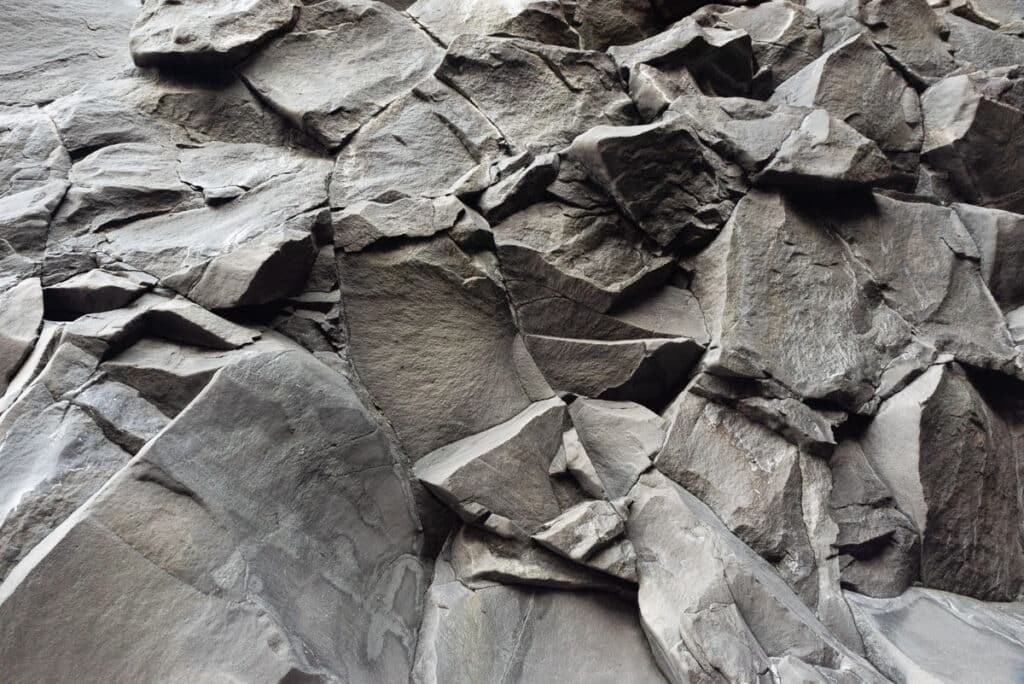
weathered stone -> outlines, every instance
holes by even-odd
[[[566,21],[561,3],[551,0],[513,0],[513,2],[496,4],[482,0],[417,0],[407,10],[410,16],[446,44],[453,42],[459,35],[466,34],[510,36],[555,45],[578,48],[580,39]]]
[[[103,432],[107,439],[131,454],[137,453],[143,445],[158,434],[171,421],[168,417],[147,401],[134,389],[118,382],[108,381],[100,381],[89,385],[74,394],[70,400],[72,404],[83,409]]]
[[[634,110],[610,57],[601,53],[548,46],[523,40],[463,35],[451,44],[436,75],[470,100],[502,133],[516,149],[540,153],[555,151],[568,144],[574,137],[596,125],[633,123]],[[537,105],[527,110],[521,106],[524,101]]]
[[[137,65],[176,68],[220,68],[232,66],[246,58],[256,49],[275,35],[287,30],[298,16],[298,8],[292,0],[251,0],[226,6],[210,0],[192,0],[185,4],[173,0],[147,0],[131,29],[130,46],[133,59]]]
[[[334,235],[334,245],[348,252],[359,251],[379,241],[401,237],[428,237],[453,228],[468,209],[456,198],[448,196],[436,199],[422,198],[404,198],[385,204],[362,201],[351,205],[333,217]]]
[[[859,21],[870,29],[873,40],[912,82],[919,87],[926,86],[954,71],[958,66],[942,36],[946,30],[940,18],[925,0],[909,0],[896,5],[880,0],[859,0]]]
[[[381,3],[358,0],[328,0],[320,3],[301,7],[298,19],[291,32],[272,41],[241,69],[241,75],[269,105],[329,148],[339,147],[361,126],[431,73],[441,59],[441,51],[411,19]],[[322,88],[325,79],[338,87]],[[377,74],[388,74],[389,78],[378,78]]]
[[[43,312],[43,295],[39,280],[34,278],[23,281],[0,295],[0,390],[6,390],[8,382],[17,371],[22,362],[31,350],[38,336],[42,324]]]
[[[481,525],[503,535],[526,538],[540,530],[542,525],[562,512],[547,474],[551,463],[561,444],[565,407],[561,399],[553,398],[532,405],[513,418],[478,434],[467,437],[423,456],[414,466],[414,475],[467,522]]]
[[[969,70],[1016,66],[1024,64],[1024,43],[1018,38],[995,31],[963,18],[947,14],[942,18],[949,31],[948,42],[957,61],[966,66]]]
[[[848,123],[860,133],[875,142],[900,171],[908,172],[916,165],[922,142],[921,109],[917,94],[889,64],[885,56],[865,34],[859,34],[839,44],[799,71],[776,89],[770,101],[796,106],[824,108],[834,117]]]
[[[634,609],[626,601],[587,591],[558,592],[499,585],[472,590],[459,582],[446,559],[441,558],[436,565],[433,583],[429,589],[412,681],[421,684],[517,681],[563,681],[660,683],[665,681],[648,649]]]
[[[702,244],[711,240],[728,218],[744,188],[740,171],[703,145],[692,128],[679,120],[671,118],[662,122],[640,126],[619,127],[599,126],[578,137],[572,144],[569,153],[585,165],[595,181],[608,191],[625,214],[660,245],[678,244],[682,246]]]
[[[866,661],[838,641],[800,600],[767,563],[731,534],[706,505],[656,471],[643,475],[630,494],[633,501],[626,533],[637,549],[640,615],[659,666],[674,681],[771,681],[769,657],[793,656],[810,666],[830,671],[832,681],[845,675],[853,681],[884,682]]]
[[[0,172],[0,196],[5,198],[10,195],[47,186],[49,182],[66,178],[70,165],[70,159],[53,122],[43,111],[34,106],[14,107],[0,107],[0,156],[5,160]]]
[[[587,455],[609,497],[616,499],[626,496],[641,474],[651,468],[651,461],[662,447],[667,427],[666,421],[648,409],[630,402],[615,402],[580,398],[573,402],[569,409],[572,420]]]
[[[874,599],[847,592],[847,598],[856,616],[858,628],[864,635],[868,656],[880,671],[893,681],[904,682],[1013,681],[1024,669],[1024,613],[1019,604],[987,603],[939,591],[913,588],[898,598]]]
[[[977,245],[980,256],[981,271],[988,288],[1004,312],[1024,305],[1024,221],[1024,216],[1004,211],[956,203],[953,208]]]
[[[613,504],[603,500],[596,500],[581,503],[565,511],[553,519],[547,522],[531,537],[543,546],[569,559],[580,562],[586,560],[621,535],[624,530],[624,513],[617,510]]]
[[[349,332],[352,363],[375,401],[390,419],[406,451],[414,459],[433,450],[506,421],[531,404],[552,394],[517,335],[505,295],[484,264],[475,262],[444,235],[429,240],[395,246],[386,250],[338,255],[341,290]]]
[[[782,577],[807,604],[813,606],[817,598],[817,574],[803,516],[801,476],[798,449],[779,436],[730,409],[709,402],[689,392],[683,392],[667,412],[669,427],[665,443],[655,461],[657,469],[707,504],[734,534],[773,565]]]
[[[557,154],[549,153],[538,157],[523,169],[510,173],[489,187],[480,195],[477,205],[481,212],[487,220],[493,223],[499,222],[518,211],[534,203],[549,185],[556,180],[559,168],[559,158]]]
[[[609,53],[627,77],[642,63],[659,69],[678,79],[685,79],[684,73],[691,75],[705,94],[716,96],[747,96],[749,92],[755,69],[751,37],[746,31],[737,30],[720,21],[713,15],[705,15],[703,24],[692,16],[682,19],[664,31],[645,40],[630,45],[611,47]]]
[[[95,269],[86,273],[78,275],[60,283],[44,288],[43,293],[46,311],[73,318],[78,315],[121,308],[145,292],[147,288],[127,279],[99,269]]]
[[[419,528],[392,446],[344,379],[301,353],[258,356],[220,372],[205,393],[93,499],[21,563],[0,592],[3,638],[0,656],[12,678],[41,680],[191,677],[214,671],[228,677],[277,681],[293,677],[390,681],[406,678],[411,669],[425,575],[418,557]],[[46,588],[59,577],[66,581],[59,601]],[[372,513],[361,506],[366,497],[375,502]],[[57,630],[52,615],[65,615]],[[74,640],[61,634],[72,629]]]
[[[1024,125],[1024,111],[1003,103],[985,93],[982,83],[963,75],[943,79],[927,90],[921,97],[925,129],[923,157],[930,166],[945,173],[962,199],[971,203],[1013,211],[1024,211],[1024,192],[1012,179],[1018,172],[1018,162],[1024,144],[1012,132]]]

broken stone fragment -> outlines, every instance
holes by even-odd
[[[442,684],[460,682],[499,682],[510,677],[523,682],[560,681],[583,681],[607,684],[624,681],[657,684],[665,682],[645,641],[634,607],[626,600],[593,591],[549,591],[497,584],[471,589],[458,580],[446,558],[438,559],[426,604],[411,681],[421,684]]]
[[[944,77],[958,67],[943,36],[946,30],[941,19],[925,0],[908,0],[897,5],[881,0],[858,0],[859,21],[870,29],[872,38],[879,47],[918,88],[925,87]]]
[[[607,50],[627,79],[638,66],[645,64],[660,70],[677,80],[684,80],[691,75],[705,94],[724,97],[748,95],[755,69],[751,38],[746,31],[735,29],[711,16],[705,16],[703,23],[693,16],[680,20],[661,33],[630,45],[615,46]]]
[[[625,514],[619,511],[611,502],[601,500],[583,502],[565,511],[555,518],[546,523],[531,537],[543,546],[565,557],[578,562],[584,561],[607,545],[622,534],[624,529],[623,519]]]
[[[30,278],[0,294],[0,390],[6,390],[8,383],[32,348],[38,336],[42,323],[44,308],[43,292],[38,278]]]
[[[652,459],[662,447],[667,427],[666,421],[648,409],[632,402],[619,402],[579,398],[570,405],[569,410],[573,423],[588,457],[602,483],[607,495],[613,499],[625,497],[640,475],[651,468]]]
[[[890,66],[885,56],[865,34],[858,34],[834,47],[795,74],[777,88],[771,99],[775,103],[806,107],[818,107],[826,110],[835,118],[848,123],[861,134],[877,143],[899,171],[910,173],[914,171],[922,143],[921,106],[917,95],[898,72]]]
[[[551,462],[561,445],[566,406],[559,398],[553,398],[534,404],[510,420],[425,455],[414,465],[414,475],[467,522],[484,526],[504,536],[527,538],[538,531],[545,522],[559,515],[561,510],[548,475]]]
[[[506,3],[493,3],[486,0],[417,0],[407,10],[408,14],[445,44],[450,44],[461,34],[494,35],[516,37],[548,44],[574,48],[579,48],[580,38],[567,23],[561,3],[551,0],[516,0]]]
[[[537,400],[553,395],[517,334],[505,294],[486,262],[475,260],[444,235],[429,239],[394,245],[384,249],[348,254],[338,251],[341,294],[350,336],[349,351],[353,365],[376,403],[387,415],[411,459],[508,420]]]
[[[119,446],[131,455],[137,453],[143,445],[158,434],[170,421],[168,417],[147,401],[133,388],[118,382],[101,380],[93,384],[88,385],[71,397],[71,403],[83,409],[101,429],[108,440]]]
[[[1021,270],[1024,266],[1024,216],[1004,211],[963,204],[954,204],[953,208],[978,247],[982,275],[988,288],[1003,311],[1010,311],[1024,305],[1024,274]]]
[[[360,202],[351,205],[333,217],[334,245],[348,252],[359,251],[381,240],[402,237],[429,237],[437,233],[453,228],[468,209],[456,198],[448,196],[436,199],[420,198],[403,198],[390,203]]]
[[[942,19],[949,31],[947,40],[958,62],[968,70],[1018,66],[1024,63],[1024,45],[1018,37],[993,30],[962,17],[945,14]]]
[[[659,245],[697,246],[709,242],[726,221],[745,187],[740,171],[702,143],[693,129],[680,119],[671,118],[649,125],[620,127],[602,126],[593,128],[573,141],[569,153],[586,167],[592,178],[614,198],[620,209]]]
[[[95,269],[43,289],[43,293],[45,306],[51,317],[75,317],[79,315],[122,308],[148,289],[130,280],[99,269]]]
[[[252,0],[226,5],[210,0],[193,0],[183,3],[172,0],[146,0],[131,30],[130,45],[133,60],[140,67],[191,68],[226,68],[240,62],[273,36],[287,30],[298,16],[299,8],[293,0]]]
[[[436,73],[437,77],[468,98],[497,128],[517,151],[527,150],[536,153],[557,151],[570,143],[577,135],[599,124],[629,124],[634,122],[635,111],[610,57],[603,53],[562,48],[516,39],[463,35],[453,41]],[[523,102],[535,103],[535,107],[523,108]]]
[[[557,177],[559,168],[559,158],[557,154],[549,153],[535,158],[523,169],[511,173],[486,189],[480,196],[477,205],[484,217],[492,223],[497,223],[535,202],[537,198],[542,196],[544,191]]]
[[[441,59],[441,50],[411,18],[381,3],[358,0],[329,0],[320,3],[302,6],[292,31],[272,41],[241,69],[241,76],[270,106],[329,148],[338,148],[361,126],[431,73]],[[325,82],[339,84],[334,88],[320,87]],[[379,78],[378,74],[391,74],[389,78]]]

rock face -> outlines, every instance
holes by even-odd
[[[9,0],[0,6],[0,665],[0,681],[500,684],[600,682],[803,684],[1022,680],[1024,660],[1024,8],[1018,0],[404,0]]]

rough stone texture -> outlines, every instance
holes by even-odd
[[[639,0],[9,0],[0,6],[0,673],[2,682],[188,682],[514,684],[596,682],[803,684],[1021,680],[1024,675],[1024,241],[1024,149],[1024,6],[1016,0]]]

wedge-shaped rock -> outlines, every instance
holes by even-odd
[[[894,174],[891,163],[873,142],[842,121],[831,117],[825,110],[818,109],[807,115],[797,129],[787,137],[768,164],[754,179],[755,184],[811,189],[829,187],[844,188],[880,185],[891,179]]]
[[[1024,586],[1024,550],[1019,539],[1022,517],[1017,492],[1016,456],[1010,429],[971,384],[959,366],[934,366],[882,406],[861,442],[873,468],[891,490],[896,503],[921,533],[921,579],[924,585],[990,600],[1013,600]]]
[[[623,599],[587,591],[545,591],[497,584],[472,591],[459,581],[444,557],[437,562],[420,633],[416,661],[411,680],[419,684],[475,684],[504,682],[581,681],[609,684],[625,681],[650,684],[665,682],[652,657],[637,619],[635,610]]]
[[[615,499],[626,496],[641,474],[651,468],[651,461],[663,445],[667,423],[660,416],[635,403],[606,401],[579,398],[570,405],[570,415],[586,454],[601,481],[608,496]]]
[[[984,82],[961,75],[948,78],[935,84],[922,95],[921,101],[924,114],[925,134],[923,157],[930,166],[945,173],[960,198],[970,203],[1013,211],[1024,211],[1024,191],[1012,180],[1020,171],[1020,158],[1024,151],[1024,143],[1013,132],[1024,126],[1024,111],[1004,103],[984,92]]]
[[[197,403],[182,414],[123,471],[19,565],[0,590],[1,657],[9,677],[28,680],[189,678],[212,671],[231,678],[274,681],[313,677],[383,681],[404,680],[411,668],[425,575],[419,558],[420,532],[392,445],[345,379],[301,352],[258,356],[220,372]],[[48,590],[54,581],[65,582],[59,599]],[[52,616],[64,615],[58,630]]]
[[[145,443],[156,436],[170,421],[168,417],[147,401],[133,388],[115,381],[102,380],[84,387],[81,392],[76,392],[71,401],[75,406],[82,408],[103,432],[107,439],[131,454],[137,453]]]
[[[666,413],[670,424],[665,443],[655,461],[656,468],[708,505],[733,533],[775,567],[784,580],[810,605],[816,604],[818,578],[803,513],[799,450],[778,435],[731,409],[711,403],[689,392],[683,392]]]
[[[613,45],[624,45],[631,44],[657,33],[664,28],[666,20],[658,10],[657,4],[648,0],[580,0],[569,5],[563,5],[567,19],[577,31],[584,48],[596,50],[604,50]]]
[[[659,410],[679,391],[689,373],[703,354],[704,347],[691,338],[661,338],[606,341],[534,335],[527,335],[526,345],[548,383],[554,389],[592,398],[631,401]]]
[[[132,0],[118,0],[108,4],[98,5],[88,0],[13,0],[0,7],[0,22],[10,28],[0,49],[0,103],[45,103],[76,90],[85,82],[115,77],[132,68],[126,36],[139,11],[139,3]]]
[[[291,32],[273,41],[242,68],[241,75],[272,107],[328,147],[337,148],[363,124],[431,73],[441,59],[441,50],[410,18],[381,3],[358,0],[330,0],[321,3],[303,6]],[[326,81],[336,87],[322,87]]]
[[[437,199],[419,198],[403,198],[390,203],[358,202],[333,216],[334,236],[334,245],[348,252],[359,251],[381,240],[402,237],[428,237],[453,228],[469,210],[456,198],[449,196]]]
[[[130,49],[136,65],[176,68],[225,68],[240,62],[273,36],[286,30],[297,18],[298,8],[292,0],[252,0],[226,5],[210,0],[193,0],[183,3],[172,0],[146,0],[130,32]]]
[[[558,516],[562,512],[548,475],[551,462],[561,445],[565,411],[565,404],[557,397],[532,405],[514,418],[478,434],[470,436],[428,454],[416,462],[413,472],[419,480],[468,522],[481,525],[505,536],[526,538],[539,531],[545,522]]]
[[[878,475],[858,442],[847,440],[837,447],[830,461],[833,485],[829,498],[830,512],[839,529],[833,546],[840,552],[841,578],[844,587],[869,596],[882,597],[898,596],[920,577],[920,552],[919,535],[910,518],[896,507],[891,491]]]
[[[451,44],[436,75],[470,100],[504,135],[515,148],[540,153],[555,151],[567,145],[574,137],[596,125],[633,123],[633,106],[621,83],[611,58],[602,53],[547,46],[520,39],[507,39],[466,35],[458,38]],[[538,107],[524,108],[522,102],[534,102]]]
[[[435,449],[509,420],[534,402],[552,395],[517,334],[505,295],[484,262],[475,262],[444,235],[432,239],[393,246],[387,249],[348,254],[338,252],[341,293],[349,330],[351,360],[370,393],[392,423],[408,455],[415,459]]]
[[[550,0],[514,0],[508,3],[493,3],[485,0],[419,0],[409,7],[407,11],[420,24],[445,43],[450,44],[461,34],[495,35],[517,37],[549,44],[575,48],[579,47],[580,38],[566,21],[561,3]]]
[[[745,187],[740,171],[702,143],[695,131],[681,119],[672,118],[655,124],[621,127],[599,126],[578,137],[571,145],[570,154],[584,165],[593,179],[608,192],[625,214],[661,246],[676,244],[684,246],[705,243],[714,237],[728,218]]]
[[[638,551],[640,617],[660,667],[672,681],[770,681],[771,658],[791,657],[820,674],[823,681],[836,681],[885,682],[869,664],[837,640],[764,560],[733,536],[708,507],[657,471],[643,475],[631,493],[633,502],[626,532]]]
[[[1018,66],[1024,63],[1024,45],[1018,37],[993,30],[967,19],[945,13],[943,20],[949,32],[947,40],[958,62],[964,65],[968,70]]]
[[[617,304],[665,282],[670,274],[672,258],[658,255],[657,247],[634,228],[617,211],[580,209],[553,202],[542,202],[517,213],[493,227],[494,239],[504,279],[514,304],[522,306],[538,299],[565,298],[599,312],[607,311]]]
[[[237,76],[225,76],[193,82],[151,74],[84,84],[80,89],[47,105],[45,112],[52,119],[70,153],[79,154],[120,143],[141,143],[192,144],[214,141],[243,143],[288,144],[294,136],[294,129],[260,102]]]
[[[560,515],[544,524],[532,538],[543,546],[571,560],[583,561],[592,556],[621,535],[624,530],[624,512],[620,512],[611,502],[601,500],[583,502],[565,511]]]
[[[17,371],[25,357],[29,354],[38,336],[42,324],[43,312],[43,293],[38,278],[31,278],[0,294],[0,390],[6,390],[8,382]]]
[[[896,5],[880,0],[858,0],[859,20],[870,29],[872,38],[893,62],[919,87],[932,83],[955,70],[958,66],[943,35],[947,31],[942,21],[926,0],[912,0]]]
[[[985,282],[996,301],[1005,312],[1024,305],[1024,219],[1024,215],[964,204],[954,204],[953,208],[977,245],[980,257],[981,269]]]
[[[498,158],[501,153],[502,135],[472,104],[454,90],[432,78],[428,78],[394,102],[384,111],[360,128],[339,154],[331,183],[331,205],[340,209],[360,200],[388,201],[397,197],[416,196],[438,197],[445,194],[462,176],[482,163]]]
[[[17,107],[0,107],[0,156],[6,161],[0,171],[0,197],[45,186],[48,182],[65,178],[70,168],[70,158],[52,121],[42,110],[33,106]]]
[[[802,69],[777,88],[770,101],[797,106],[824,108],[835,118],[847,122],[861,134],[874,141],[901,171],[908,172],[916,165],[922,142],[921,107],[917,94],[889,64],[885,56],[865,34],[859,34],[836,46]]]
[[[676,81],[692,76],[705,94],[724,97],[748,95],[755,69],[750,35],[745,31],[735,29],[719,21],[712,15],[706,17],[703,23],[692,17],[682,19],[658,34],[630,45],[616,46],[609,49],[609,53],[627,78],[641,65],[645,64],[659,69]]]
[[[121,308],[126,305],[146,291],[146,287],[126,278],[99,269],[95,269],[43,289],[45,307],[50,312],[71,317],[83,314]]]
[[[940,591],[912,588],[898,598],[873,599],[850,592],[846,594],[857,620],[858,629],[864,634],[868,656],[878,669],[893,681],[904,682],[1013,681],[1024,668],[1024,612],[1017,603],[987,603]]]
[[[50,225],[55,212],[60,205],[68,188],[67,180],[54,180],[44,185],[0,197],[0,284],[0,288],[7,289],[25,278],[38,275],[38,266],[45,253]]]

